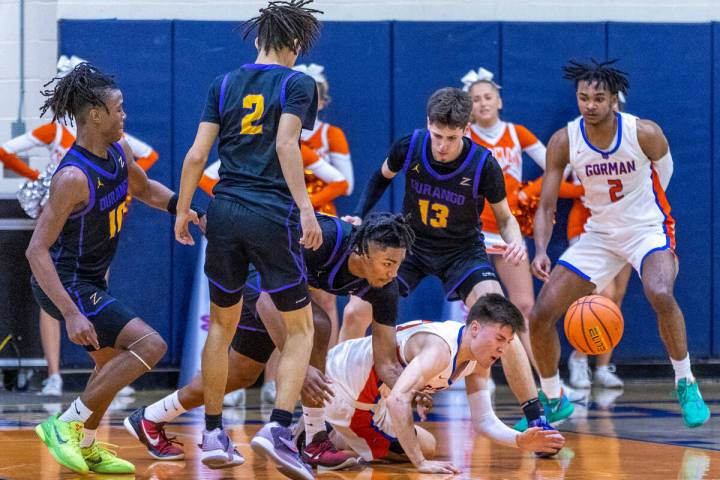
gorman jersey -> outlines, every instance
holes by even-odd
[[[673,239],[675,222],[670,213],[670,206],[651,162],[642,150],[637,139],[637,117],[624,113],[616,113],[617,121],[617,132],[609,151],[602,151],[590,143],[585,130],[584,119],[580,117],[568,123],[569,157],[574,172],[583,186],[585,191],[584,202],[591,214],[585,227],[586,231],[595,231],[603,233],[611,233],[620,228],[631,228],[663,224],[666,234]]]
[[[328,354],[326,371],[329,377],[351,398],[364,407],[368,409],[378,401],[382,384],[374,368],[372,345],[372,337],[368,336],[343,342],[334,347]],[[445,341],[450,349],[451,360],[439,374],[430,379],[421,391],[430,394],[446,389],[452,384],[469,375],[475,370],[476,361],[469,362],[459,371],[456,361],[465,324],[454,321],[439,322],[421,321],[413,321],[396,326],[396,339],[399,359],[404,366],[408,363],[405,350],[408,341],[415,335],[422,333],[437,335]]]
[[[488,149],[473,143],[459,166],[449,173],[443,174],[437,172],[430,163],[428,157],[430,134],[428,130],[415,130],[411,138],[403,166],[406,181],[403,205],[403,213],[409,215],[411,224],[419,243],[430,243],[436,245],[438,241],[451,241],[453,245],[465,241],[474,242],[481,238],[479,216],[484,200],[483,191],[480,187],[483,169],[487,160],[494,162]],[[501,175],[497,182],[502,183]]]
[[[87,178],[89,190],[89,202],[83,209],[70,215],[62,229],[61,234],[50,249],[50,253],[63,286],[70,287],[79,282],[87,282],[95,284],[104,284],[104,277],[114,257],[123,223],[123,217],[127,211],[126,200],[128,189],[128,169],[124,151],[117,142],[108,148],[106,160],[77,145],[73,146],[59,164],[54,175],[66,167],[73,166],[81,170]]]
[[[211,87],[201,121],[219,124],[219,143],[218,152],[221,164],[219,170],[219,181],[214,190],[215,195],[222,195],[230,198],[271,221],[285,225],[289,220],[292,224],[299,222],[299,216],[283,174],[276,150],[276,141],[280,119],[283,113],[293,114],[299,118],[304,128],[312,128],[316,117],[317,109],[317,92],[315,81],[309,76],[280,65],[247,64],[234,71],[217,77]]]

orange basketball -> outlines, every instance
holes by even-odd
[[[581,298],[574,302],[568,309],[565,316],[564,325],[565,335],[569,342],[575,349],[588,355],[599,355],[611,351],[619,342],[622,337],[624,329],[624,322],[622,314],[618,306],[608,298],[598,295],[589,295]]]

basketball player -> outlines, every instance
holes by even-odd
[[[155,365],[166,352],[166,344],[158,333],[108,292],[105,275],[115,253],[126,209],[126,196],[129,192],[150,206],[173,213],[176,196],[161,184],[149,180],[135,162],[128,144],[122,137],[125,117],[122,94],[112,79],[87,63],[81,63],[43,94],[49,97],[42,108],[42,114],[52,108],[54,120],[65,117],[78,124],[78,139],[59,164],[52,179],[49,200],[39,219],[26,253],[33,273],[32,284],[33,293],[40,307],[57,320],[64,319],[70,341],[85,346],[96,366],[85,390],[63,414],[49,418],[35,429],[55,459],[64,466],[78,473],[134,473],[134,467],[94,440],[97,426],[116,393]],[[192,210],[190,215],[197,224],[197,215]]]
[[[572,302],[596,289],[601,291],[628,262],[640,275],[646,297],[656,313],[659,330],[674,369],[677,393],[686,427],[697,427],[708,421],[710,415],[691,370],[683,315],[673,295],[674,282],[679,268],[675,252],[674,221],[664,192],[673,170],[673,164],[667,141],[660,127],[651,121],[614,111],[618,93],[627,94],[629,83],[625,74],[611,66],[615,62],[593,63],[587,64],[571,62],[565,66],[565,78],[574,82],[581,116],[554,134],[548,146],[546,174],[535,222],[536,255],[532,263],[533,273],[545,283],[530,317],[531,341],[541,375],[542,388],[552,408],[560,402],[560,385],[558,373],[560,346],[555,324]],[[585,189],[585,202],[591,213],[580,239],[563,254],[553,270],[545,249],[551,236],[558,188],[564,169],[569,163]]]
[[[442,279],[448,300],[462,300],[469,307],[487,293],[503,293],[486,253],[481,232],[480,212],[487,197],[502,236],[507,245],[503,257],[511,265],[517,265],[526,258],[526,247],[517,222],[508,207],[502,170],[488,149],[476,144],[467,137],[473,102],[467,93],[455,88],[443,88],[432,94],[427,105],[427,129],[419,130],[395,143],[380,169],[371,176],[357,210],[358,215],[363,216],[373,207],[395,176],[402,172],[406,179],[403,212],[409,218],[418,239],[399,270],[398,277],[401,295],[408,295],[426,275],[434,275]],[[547,420],[543,415],[527,356],[520,342],[514,342],[509,347],[502,365],[510,386],[523,407],[528,422],[540,424],[561,420],[572,412],[557,410]],[[368,323],[366,307],[361,300],[352,298],[345,311],[344,322],[362,325],[355,336],[361,336]]]
[[[414,235],[410,226],[401,215],[371,213],[360,227],[354,227],[334,217],[317,215],[323,234],[323,246],[316,251],[306,250],[305,256],[309,285],[333,295],[356,295],[371,304],[373,319],[372,342],[375,370],[381,378],[399,377],[402,368],[397,361],[395,336],[398,296],[398,287],[395,277],[406,252],[413,245]],[[277,345],[280,350],[286,341],[283,325],[278,312],[264,293],[258,297],[257,276],[252,275],[245,283],[246,296],[239,325],[231,345],[226,392],[253,385]],[[322,407],[329,395],[323,393],[327,383],[323,375],[330,334],[330,319],[321,308],[314,308],[315,334],[309,370],[303,391],[303,416],[308,442],[302,457],[314,466],[333,469],[349,465],[354,457],[337,451],[327,439]],[[164,460],[182,458],[183,452],[169,441],[164,432],[164,424],[187,410],[203,404],[203,377],[197,376],[190,384],[150,406],[138,410],[126,419],[125,425],[132,434],[145,444],[151,457]],[[397,367],[397,372],[385,373]]]
[[[364,338],[343,342],[331,350],[328,356],[326,374],[332,381],[334,396],[325,410],[327,419],[332,426],[336,444],[354,450],[367,461],[380,459],[410,461],[417,470],[424,473],[460,473],[460,469],[448,462],[432,461],[436,442],[430,433],[414,424],[412,402],[417,391],[433,394],[464,378],[473,426],[476,431],[504,445],[545,454],[554,454],[564,446],[564,438],[557,431],[532,428],[521,434],[503,424],[493,413],[489,391],[485,388],[491,365],[506,352],[516,333],[526,328],[520,311],[500,294],[492,293],[483,296],[471,307],[466,322],[410,322],[397,327],[397,352],[405,368],[392,390],[379,382],[373,366],[373,358],[370,339]]]

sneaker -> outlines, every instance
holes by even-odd
[[[313,438],[310,444],[306,445],[302,452],[302,460],[319,471],[327,471],[338,470],[352,467],[358,464],[358,458],[356,454],[349,450],[337,450],[330,440],[327,432],[318,432]]]
[[[123,424],[128,432],[147,447],[148,454],[153,458],[160,460],[178,460],[184,458],[184,451],[176,445],[183,445],[174,439],[177,437],[168,437],[164,429],[165,422],[153,422],[144,418],[145,407],[136,410],[129,416],[124,419]]]
[[[240,389],[235,391],[228,393],[224,396],[223,403],[224,406],[229,407],[244,406],[246,402],[246,389]]]
[[[587,356],[580,357],[577,352],[573,351],[568,360],[568,366],[570,374],[569,382],[572,387],[580,389],[588,389],[591,387],[590,372]]]
[[[55,458],[57,462],[75,472],[80,473],[88,473],[89,469],[80,450],[79,444],[81,440],[82,434],[83,423],[79,422],[71,422],[59,421],[59,414],[50,417],[44,422],[35,427],[35,432],[46,445],[51,455]]]
[[[118,457],[115,451],[109,449],[108,447],[118,448],[117,445],[96,441],[94,441],[89,447],[81,448],[81,452],[90,471],[97,473],[110,474],[130,474],[135,472],[135,466],[131,463]]]
[[[136,390],[132,387],[129,385],[127,385],[119,391],[118,391],[117,395],[120,396],[131,396],[135,394]]]
[[[554,424],[566,419],[571,416],[574,410],[574,407],[567,397],[564,391],[561,390],[561,398],[549,400],[543,392],[539,390],[539,397],[538,397],[544,408],[545,417],[548,424]],[[515,424],[513,428],[518,431],[523,432],[528,428],[528,420],[524,417]]]
[[[305,463],[301,459],[297,448],[292,440],[292,433],[289,428],[280,426],[277,422],[270,422],[262,427],[251,441],[251,446],[257,455],[270,458],[276,465],[279,471],[290,478],[297,480],[313,480],[314,476],[311,467]]]
[[[223,429],[217,428],[209,432],[204,430],[201,447],[202,451],[200,457],[203,464],[212,469],[229,468],[241,465],[245,462],[244,458],[236,449],[233,443],[227,434]]]
[[[623,388],[624,382],[615,374],[616,368],[614,364],[608,364],[606,368],[600,367],[596,368],[593,380],[597,385],[606,388]]]
[[[544,416],[541,417],[529,423],[529,428],[535,427],[539,427],[543,430],[557,430],[549,424]],[[549,458],[557,454],[561,450],[557,450],[557,451],[553,453],[539,452],[535,452],[535,456],[542,458]]]
[[[563,392],[567,397],[570,402],[577,403],[587,403],[589,399],[590,395],[590,389],[575,389],[564,384],[564,382],[561,382],[561,387]]]
[[[41,391],[37,393],[37,395],[44,396],[53,396],[57,397],[62,396],[63,387],[63,383],[62,378],[59,374],[53,374],[43,381],[43,387]]]
[[[688,378],[682,378],[677,385],[677,396],[681,406],[683,420],[686,426],[690,428],[694,428],[702,425],[708,421],[710,417],[710,411],[703,399],[696,381],[689,382]]]
[[[262,386],[261,391],[261,402],[265,403],[274,404],[276,397],[276,384],[275,380],[270,382],[266,383]]]

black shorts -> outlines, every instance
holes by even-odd
[[[207,242],[205,272],[209,280],[211,301],[222,307],[232,306],[240,300],[250,264],[254,264],[260,277],[259,284],[262,290],[270,294],[279,311],[294,311],[310,303],[302,248],[299,242],[301,226],[281,225],[251,211],[234,199],[218,195],[210,203],[207,214]]]
[[[401,296],[408,296],[424,277],[432,275],[439,277],[442,282],[448,300],[465,300],[475,285],[483,281],[492,280],[497,280],[497,276],[490,262],[483,244],[475,243],[451,249],[428,249],[416,244],[401,265],[398,274],[399,287]]]
[[[241,317],[235,334],[232,340],[231,346],[236,352],[262,364],[267,363],[272,353],[275,349],[275,345],[267,331],[256,309],[256,304],[260,294],[260,290],[256,288],[257,275],[252,272],[245,285],[243,292],[243,305],[241,313]]]
[[[86,283],[80,283],[71,288],[67,288],[67,292],[80,311],[94,326],[100,347],[114,347],[118,336],[125,326],[138,315],[128,308],[109,293],[105,285],[97,285]],[[33,294],[40,308],[57,320],[64,320],[62,314],[40,287],[32,281],[32,288]],[[92,346],[83,346],[88,351],[96,351]]]

